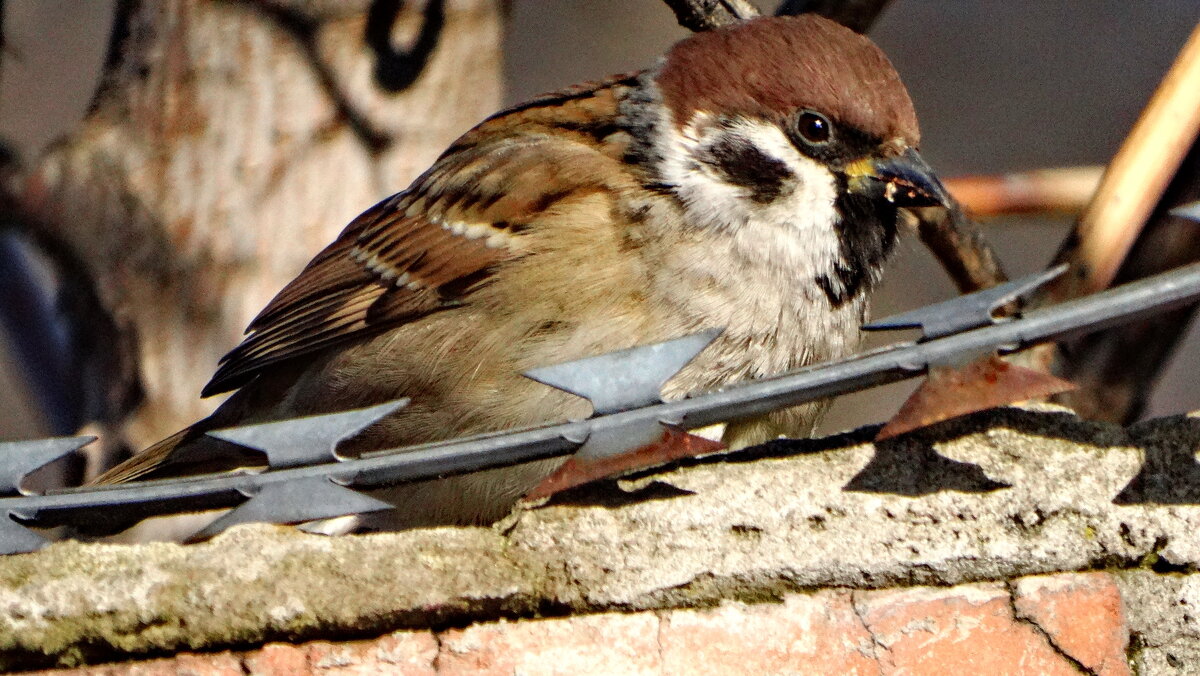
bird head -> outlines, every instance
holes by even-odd
[[[652,182],[681,201],[690,227],[735,232],[748,241],[757,239],[763,255],[776,257],[781,265],[801,264],[827,279],[837,297],[855,296],[867,284],[894,244],[898,209],[947,204],[947,192],[918,153],[920,134],[911,98],[889,60],[868,38],[815,15],[757,19],[690,37],[673,46],[656,69],[648,71],[639,93],[626,108],[626,114],[646,142],[634,147]]]

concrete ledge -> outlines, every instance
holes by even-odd
[[[193,546],[56,544],[38,553],[0,559],[0,667],[74,663],[130,655],[257,645],[264,642],[377,636],[397,629],[460,626],[506,618],[715,606],[724,601],[767,602],[819,587],[873,588],[1004,580],[1041,573],[1098,569],[1188,572],[1200,565],[1200,508],[1189,504],[1137,504],[1149,500],[1185,502],[1200,494],[1192,453],[1200,444],[1200,420],[1184,417],[1154,421],[1130,429],[1087,423],[1061,412],[1006,409],[939,426],[912,439],[876,448],[860,434],[820,441],[776,443],[729,461],[705,460],[630,482],[583,491],[489,529],[438,529],[331,539],[271,526],[240,527],[209,543]],[[1139,476],[1144,455],[1154,460]]]

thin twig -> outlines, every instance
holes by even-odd
[[[859,33],[866,33],[892,0],[784,0],[777,10],[775,15],[797,15],[805,13],[815,13],[840,23]]]
[[[838,22],[860,33],[866,33],[891,0],[784,0],[776,11],[778,16],[814,13]],[[681,26],[697,32],[719,27],[758,16],[758,10],[746,0],[663,0],[675,13]]]
[[[674,11],[680,25],[695,32],[699,32],[709,30],[759,16],[758,10],[746,0],[663,0]]]
[[[1006,281],[1007,277],[995,253],[974,224],[964,213],[960,206],[954,205],[950,209],[928,208],[917,210],[919,237],[955,283],[960,292],[967,293],[987,288]]]
[[[972,216],[979,218],[1018,214],[1044,213],[1078,215],[1087,207],[1096,191],[1104,170],[1104,166],[1074,167],[1045,169],[996,175],[980,175],[949,178],[943,182],[949,191]]]

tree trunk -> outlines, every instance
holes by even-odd
[[[21,201],[38,222],[39,236],[60,244],[93,280],[99,302],[126,339],[102,347],[107,350],[129,349],[127,360],[145,399],[127,418],[124,431],[130,444],[140,448],[209,413],[219,401],[197,396],[223,354],[235,345],[253,315],[361,210],[405,187],[455,137],[498,107],[500,99],[501,0],[354,1],[286,0],[127,0],[121,2],[105,81],[92,110],[76,131],[38,161],[25,182]]]

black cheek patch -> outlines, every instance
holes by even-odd
[[[706,162],[716,168],[730,184],[749,189],[752,201],[762,204],[772,202],[782,194],[787,182],[794,175],[783,161],[765,154],[745,138],[734,135],[726,135],[707,149]]]

